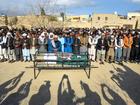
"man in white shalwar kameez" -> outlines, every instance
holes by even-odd
[[[64,48],[65,40],[63,36],[61,35],[60,35],[58,40],[60,41],[62,46],[60,47],[62,48],[61,51],[64,52]]]
[[[98,41],[98,38],[95,36],[89,36],[89,41],[88,39],[90,47],[89,50],[89,56],[90,60],[95,61],[96,55],[96,45]]]

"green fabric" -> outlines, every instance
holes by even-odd
[[[77,68],[78,67],[85,68],[89,66],[89,62],[87,57],[87,53],[84,53],[79,55],[67,53],[57,53],[57,61],[58,59],[57,64],[53,65],[51,65],[52,68],[52,66],[56,67],[54,66],[58,67],[56,66],[61,67],[65,67],[63,68],[67,67],[71,67],[69,68],[73,67]],[[37,66],[42,67],[47,67],[45,65],[47,64],[43,62],[44,63],[41,62],[37,64],[39,65]],[[43,54],[41,55],[40,53],[39,59],[43,59],[45,58],[41,58],[44,57]],[[64,60],[67,60],[67,62],[63,62],[62,58],[62,56]],[[77,59],[77,62],[71,62],[71,60],[75,60],[76,61]],[[83,62],[78,62],[78,60],[82,61]],[[69,60],[67,59],[70,58]],[[58,62],[59,61],[61,62]]]
[[[71,56],[71,60],[81,60],[86,62],[64,62],[63,65],[64,63],[64,67],[65,65],[78,66],[82,67],[83,65],[83,67],[88,65],[88,63],[87,59],[88,61],[87,54],[83,54],[79,55],[73,55]],[[62,61],[62,59],[59,55],[58,60]],[[57,62],[57,64],[61,64],[63,63],[61,62]]]

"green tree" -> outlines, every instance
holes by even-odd
[[[5,25],[8,25],[8,19],[7,15],[4,16],[5,20]]]
[[[63,23],[65,19],[65,13],[63,12],[61,12],[60,15],[62,17]]]
[[[18,20],[17,16],[13,17],[12,17],[9,22],[9,25],[12,26],[17,24]]]
[[[136,22],[135,29],[139,28],[138,27],[138,19]]]
[[[40,7],[41,16],[45,16],[46,15],[45,10],[43,7]]]
[[[49,16],[48,19],[50,21],[57,21],[57,17],[53,16]]]

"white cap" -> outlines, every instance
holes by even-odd
[[[99,35],[102,33],[99,29],[98,31]]]
[[[101,36],[105,36],[105,33],[101,33]]]
[[[49,34],[47,32],[43,32],[42,31],[41,36],[45,36],[45,34]]]
[[[70,32],[73,30],[69,29],[69,33]]]
[[[0,31],[1,32],[4,30],[2,29]]]
[[[134,32],[136,31],[132,31],[132,34],[136,33]]]
[[[111,38],[114,38],[114,35],[111,35]]]
[[[8,32],[6,35],[6,37],[10,36],[13,37],[11,33],[12,32]]]
[[[42,33],[41,34],[40,36],[45,36],[44,32]]]
[[[50,33],[50,35],[55,35],[52,33]]]
[[[52,33],[49,34],[49,39],[53,39],[54,38],[54,34]],[[52,37],[51,38],[51,36],[52,36]]]
[[[9,33],[8,31],[7,35],[11,35],[10,31]]]
[[[28,35],[25,33],[22,34],[23,38],[24,37]]]

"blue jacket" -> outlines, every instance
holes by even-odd
[[[53,52],[53,47],[51,41],[53,40],[49,39],[48,40],[48,52],[51,53]]]
[[[72,53],[72,49],[73,39],[72,37],[65,37],[64,52]]]
[[[59,41],[55,41],[56,48],[53,49],[57,49],[58,52],[62,52],[61,48],[62,48],[61,42],[58,40]]]
[[[64,52],[64,47],[65,41],[64,37],[61,37],[62,38],[59,38],[60,43],[61,41],[61,51]]]

